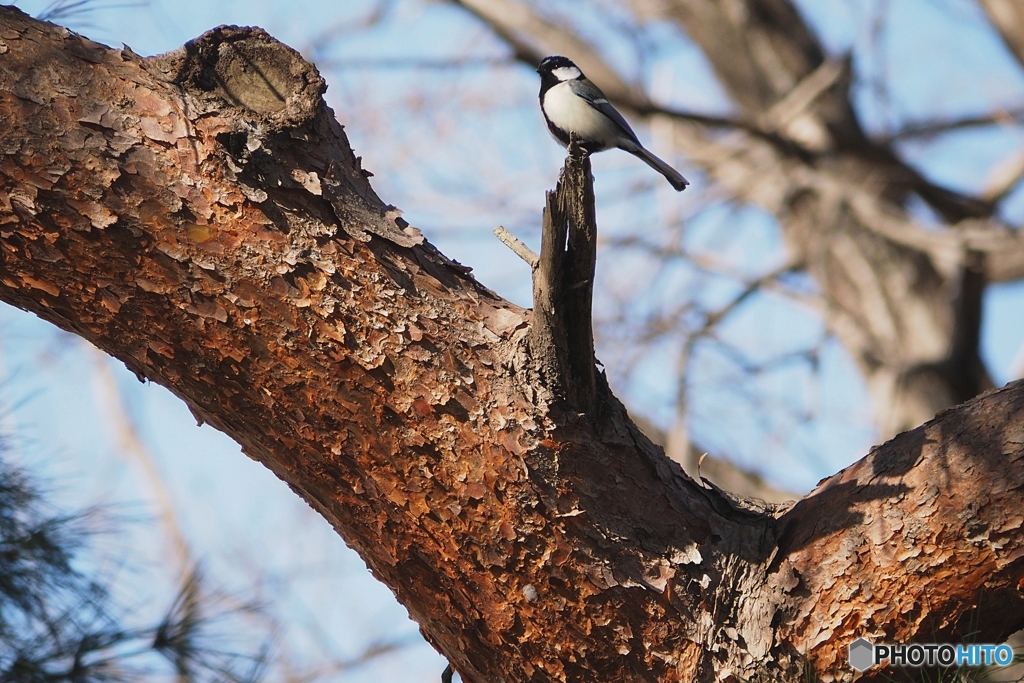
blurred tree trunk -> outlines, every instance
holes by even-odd
[[[979,0],[980,5],[993,25],[999,33],[1007,47],[1019,62],[1024,64],[1024,5],[1018,0]]]
[[[995,641],[1022,624],[1024,476],[1024,382],[984,396],[886,444],[789,507],[743,501],[687,477],[641,434],[600,381],[593,410],[577,413],[554,395],[529,348],[531,314],[496,297],[419,237],[373,191],[322,96],[324,83],[312,65],[258,29],[219,28],[167,55],[148,59],[102,46],[9,8],[0,8],[0,298],[81,336],[184,399],[197,417],[228,433],[330,521],[468,681],[706,681],[777,677],[807,658],[817,672],[847,678],[846,645],[859,634],[882,635],[894,641],[954,639],[967,629],[976,642]]]
[[[623,79],[569,22],[557,23],[537,13],[526,0],[451,0],[477,15],[507,41],[519,59],[534,65],[546,54],[567,54],[623,109],[636,116],[657,116],[675,122],[675,141],[686,157],[739,200],[756,204],[775,215],[792,259],[814,278],[820,291],[819,303],[828,329],[844,344],[866,381],[878,429],[884,439],[918,425],[944,409],[973,397],[993,385],[978,353],[982,298],[986,283],[1024,278],[1024,236],[993,218],[997,203],[1020,178],[1017,174],[979,197],[966,196],[932,183],[900,158],[892,142],[867,138],[850,101],[851,64],[847,59],[828,59],[820,41],[789,0],[630,0],[638,25],[651,19],[674,24],[703,50],[738,113],[734,120],[714,120],[658,106],[636,85]],[[1019,58],[1024,55],[1019,3],[987,0],[982,2]],[[906,207],[916,195],[946,224],[939,228],[919,224]]]

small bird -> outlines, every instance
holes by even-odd
[[[540,104],[549,132],[564,147],[568,146],[570,133],[574,133],[582,148],[588,155],[616,147],[636,156],[665,177],[675,190],[682,191],[689,183],[678,171],[644,148],[622,115],[613,107],[600,89],[586,77],[572,61],[562,56],[549,56],[542,61],[536,70],[541,76]]]

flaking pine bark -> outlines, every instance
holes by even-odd
[[[390,588],[466,681],[712,681],[778,674],[806,661],[825,679],[850,679],[845,646],[859,635],[896,641],[956,639],[970,625],[974,642],[996,641],[1022,625],[1024,436],[1024,384],[1016,383],[967,403],[885,444],[793,504],[778,507],[738,499],[687,477],[636,429],[598,375],[582,409],[538,364],[530,312],[503,301],[430,246],[374,193],[322,95],[325,84],[311,64],[258,29],[217,28],[171,54],[146,59],[106,47],[10,8],[0,8],[0,298],[87,339],[185,401],[199,419],[223,430],[320,512]]]

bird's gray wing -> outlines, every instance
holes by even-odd
[[[614,108],[600,89],[588,79],[584,79],[569,81],[569,86],[577,96],[586,101],[589,105],[603,114],[622,128],[625,135],[633,141],[639,144],[638,138],[621,114]]]

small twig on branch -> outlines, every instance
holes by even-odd
[[[1014,107],[997,109],[993,112],[975,116],[970,116],[957,119],[936,119],[913,122],[906,124],[888,136],[880,140],[880,144],[890,144],[895,141],[899,141],[922,138],[928,138],[958,130],[996,125],[1014,126],[1024,123],[1024,107]]]
[[[837,60],[826,60],[816,69],[801,81],[781,100],[765,112],[762,118],[763,129],[772,131],[780,129],[804,112],[826,91],[850,73],[850,57]]]
[[[507,230],[504,226],[498,226],[493,231],[497,238],[523,260],[533,269],[536,269],[539,263],[540,257],[534,252],[524,243]]]

